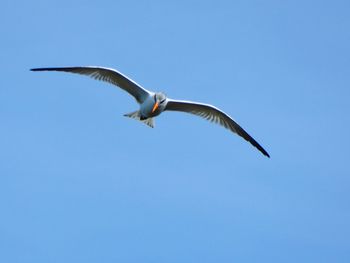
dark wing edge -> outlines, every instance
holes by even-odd
[[[237,123],[227,114],[214,106],[207,104],[200,103],[188,101],[174,100],[169,99],[167,104],[165,110],[172,111],[179,111],[193,114],[201,117],[209,121],[216,123],[237,134],[249,142],[255,147],[264,155],[270,158],[270,156],[264,148],[253,138]]]
[[[140,85],[135,82],[116,70],[109,68],[93,66],[88,66],[84,67],[56,67],[36,68],[29,69],[32,71],[56,71],[74,73],[89,76],[94,79],[107,82],[117,86],[124,90],[134,97],[138,101],[136,102],[142,103],[143,101],[150,93],[149,91],[145,89]]]

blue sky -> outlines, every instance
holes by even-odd
[[[233,262],[350,262],[350,194],[349,190],[350,106],[350,32],[349,1],[128,1],[37,1],[3,0],[0,12],[1,49],[0,108],[0,262]],[[162,91],[172,98],[193,100],[214,104],[235,118],[271,155],[271,159],[266,158],[247,142],[224,129],[194,116],[171,112],[158,116],[155,130],[121,115],[139,108],[134,100],[119,88],[81,76],[54,72],[29,72],[32,67],[96,65],[116,68],[150,90]]]

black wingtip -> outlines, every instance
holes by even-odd
[[[50,70],[50,68],[31,68],[30,71],[45,71]]]
[[[31,68],[30,71],[42,71],[46,69],[40,68]]]
[[[256,146],[261,153],[267,157],[270,158],[270,156],[264,148],[259,145],[260,146]]]
[[[269,158],[270,158],[270,156],[268,152],[258,143],[251,137],[250,138],[249,142],[254,146],[265,156]]]

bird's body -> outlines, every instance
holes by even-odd
[[[135,82],[114,69],[99,67],[63,67],[61,68],[35,68],[30,70],[35,71],[60,71],[87,75],[95,79],[105,81],[120,87],[133,96],[140,105],[140,109],[138,110],[124,115],[141,121],[150,126],[150,127],[154,127],[154,122],[153,118],[165,111],[178,111],[190,113],[204,118],[210,121],[217,123],[242,137],[248,141],[266,156],[270,157],[268,153],[242,128],[227,114],[212,105],[188,101],[169,99],[164,93],[158,92],[152,92],[147,90]]]

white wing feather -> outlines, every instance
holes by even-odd
[[[121,88],[126,91],[136,99],[138,103],[141,103],[149,96],[150,92],[135,82],[116,70],[108,68],[102,67],[89,66],[85,67],[63,67],[41,68],[35,68],[30,70],[35,71],[58,71],[67,72],[85,75],[89,76],[95,79],[107,82],[115,85]]]
[[[270,157],[264,148],[254,139],[237,123],[227,114],[214,106],[207,104],[199,103],[190,101],[176,100],[168,99],[168,101],[165,110],[174,111],[179,111],[193,114],[201,117],[210,121],[218,124],[228,129],[237,134],[243,138],[248,141],[266,156]]]

